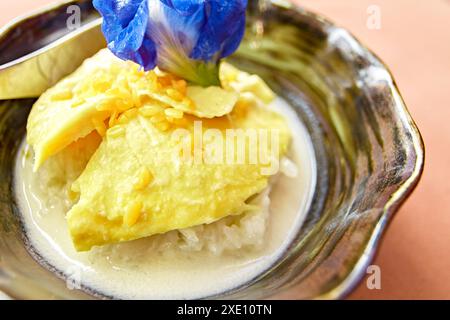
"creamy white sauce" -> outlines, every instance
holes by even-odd
[[[26,143],[24,143],[17,157],[15,172],[15,191],[27,235],[32,245],[45,261],[75,282],[79,281],[86,287],[106,296],[127,299],[193,299],[219,294],[238,287],[248,282],[269,268],[286,249],[301,226],[311,202],[316,180],[315,159],[312,144],[305,128],[289,105],[281,99],[276,99],[271,107],[285,115],[292,132],[293,140],[289,157],[296,164],[298,173],[296,177],[281,175],[272,187],[270,195],[270,214],[263,247],[258,250],[241,249],[216,255],[204,251],[175,254],[143,253],[144,242],[132,242],[125,245],[126,250],[114,252],[114,245],[109,250],[96,250],[86,253],[79,253],[74,250],[67,227],[63,205],[49,202],[46,194],[40,194],[36,188],[36,176],[32,171],[31,159],[23,156]]]

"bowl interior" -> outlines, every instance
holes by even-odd
[[[420,135],[408,113],[389,72],[383,63],[346,31],[311,13],[292,6],[271,5],[263,7],[256,1],[250,1],[246,37],[239,50],[230,60],[242,69],[262,76],[278,94],[290,103],[306,126],[313,141],[317,162],[317,182],[313,204],[309,210],[306,221],[289,248],[280,260],[268,270],[245,285],[214,298],[261,298],[275,295],[295,286],[296,298],[338,298],[349,292],[363,274],[374,253],[378,241],[390,217],[415,186],[421,174],[423,163],[423,148]],[[52,269],[33,251],[24,235],[12,190],[14,155],[25,133],[26,118],[34,99],[0,101],[0,289],[14,297],[39,298],[59,297],[64,298],[88,298],[90,293],[82,290],[68,290],[64,282],[52,273]]]

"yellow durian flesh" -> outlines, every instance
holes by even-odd
[[[96,129],[102,136],[111,123],[104,123],[108,118],[115,117],[129,109],[141,106],[143,102],[151,100],[159,101],[166,108],[172,108],[180,110],[185,113],[208,118],[219,117],[231,112],[239,95],[233,90],[227,90],[217,87],[204,88],[186,85],[185,81],[166,74],[161,75],[156,71],[143,72],[138,65],[128,61],[122,61],[116,57],[105,48],[92,57],[86,60],[78,70],[45,92],[34,105],[28,119],[27,130],[27,141],[33,148],[35,152],[35,171],[46,160],[66,147],[71,143],[83,137]],[[175,86],[181,82],[184,86]]]
[[[106,137],[80,177],[73,185],[73,191],[80,194],[80,200],[68,213],[68,225],[76,250],[85,251],[95,246],[131,240],[179,229],[210,223],[227,216],[242,213],[246,206],[246,200],[264,189],[267,185],[269,177],[261,169],[266,165],[260,164],[252,164],[247,161],[243,164],[227,163],[210,164],[178,161],[172,160],[177,151],[179,141],[173,140],[173,130],[161,131],[148,119],[138,114],[111,134],[107,133]],[[255,107],[243,112],[225,117],[202,121],[204,128],[219,128],[223,134],[226,129],[264,128],[270,130],[278,130],[280,142],[279,156],[286,152],[289,144],[290,136],[284,118],[277,114],[264,108]],[[200,119],[192,118],[187,127],[192,134],[193,121]],[[147,176],[146,183],[142,184],[142,175]]]
[[[221,77],[224,89],[216,87],[205,88],[190,86],[181,80],[157,71],[143,72],[133,63],[119,60],[105,49],[87,61],[74,73],[43,94],[33,107],[27,126],[27,141],[35,150],[35,170],[50,157],[88,136],[102,141],[78,180],[72,185],[72,190],[79,199],[67,215],[69,229],[76,249],[84,252],[95,246],[131,240],[169,231],[213,222],[229,215],[240,214],[247,208],[246,200],[264,189],[267,185],[270,174],[262,174],[262,164],[191,164],[167,161],[174,153],[176,145],[171,139],[171,133],[178,128],[185,128],[192,132],[195,121],[202,121],[204,128],[219,129],[223,135],[226,129],[262,128],[280,131],[279,157],[287,152],[290,136],[286,122],[284,118],[263,105],[272,101],[275,96],[260,78],[242,72],[226,63],[222,63]]]

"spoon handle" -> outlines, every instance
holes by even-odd
[[[68,1],[47,7],[31,14],[17,19],[0,30],[0,100],[27,98],[37,97],[63,77],[74,71],[87,57],[91,56],[106,45],[100,27],[102,20],[94,9],[90,0],[80,0],[76,1]]]

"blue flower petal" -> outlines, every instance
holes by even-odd
[[[243,38],[245,32],[246,24],[246,19],[245,15],[242,15],[236,23],[234,30],[232,34],[228,39],[224,41],[222,49],[221,58],[224,58],[229,56],[235,52],[238,48]]]
[[[146,70],[153,69],[156,65],[157,50],[155,45],[151,39],[146,37],[146,33],[148,21],[148,10],[147,1],[139,0],[94,0],[93,3],[95,8],[102,14],[104,21],[102,28],[103,32],[108,43],[108,48],[118,57],[124,60],[131,60],[139,64]]]
[[[199,36],[199,31],[204,23],[204,0],[193,0],[189,1],[183,0],[155,0],[149,2],[149,11],[148,34],[157,45],[158,50],[177,50],[179,54],[187,56],[194,46]]]
[[[247,5],[247,0],[230,0],[226,1],[214,0],[207,1],[208,6],[207,11],[206,22],[201,31],[196,45],[190,55],[191,59],[210,61],[215,58],[223,58],[233,53],[238,47],[243,38],[245,27],[245,12]]]
[[[102,14],[104,21],[102,28],[110,50],[121,59],[131,60],[141,65],[146,70],[152,69],[157,65],[163,69],[184,77],[188,80],[203,84],[213,81],[217,83],[217,64],[219,59],[230,55],[237,49],[243,37],[245,26],[245,12],[247,5],[247,0],[94,0],[94,6]]]
[[[184,0],[161,0],[161,2],[165,4],[167,6],[177,11],[179,14],[184,15],[191,15],[198,11],[199,9],[203,9],[206,1],[204,0],[192,0],[188,1]]]

